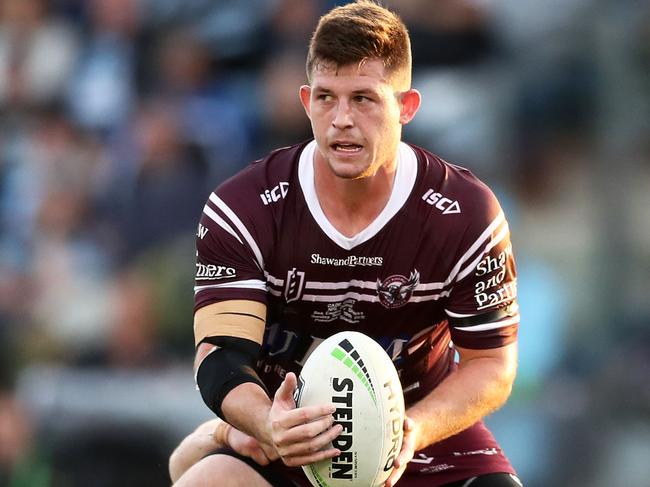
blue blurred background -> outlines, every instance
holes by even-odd
[[[169,486],[165,461],[178,440],[210,415],[195,391],[192,374],[192,298],[195,226],[205,199],[215,185],[272,148],[309,138],[310,130],[296,93],[303,81],[307,41],[319,15],[337,3],[323,0],[0,0],[0,486],[21,487]],[[414,86],[424,94],[424,105],[404,137],[472,170],[496,190],[509,219],[519,270],[521,363],[516,387],[507,406],[487,420],[528,486],[649,486],[650,479],[650,1],[632,0],[397,0],[386,3],[400,13],[411,29],[414,53]]]

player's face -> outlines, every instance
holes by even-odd
[[[394,83],[387,78],[382,60],[374,59],[361,64],[352,64],[330,69],[323,67],[313,70],[311,86],[302,86],[300,92],[301,100],[311,121],[312,128],[318,147],[317,155],[336,176],[347,179],[355,179],[373,176],[382,167],[392,168],[396,158],[402,125],[410,121],[419,107],[420,95],[414,90],[398,92]]]

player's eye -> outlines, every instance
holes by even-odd
[[[320,101],[331,101],[333,97],[332,96],[332,95],[324,93],[320,93],[322,94],[318,94],[316,98]]]
[[[364,103],[372,100],[368,97],[363,95],[356,95],[353,100],[359,103]]]

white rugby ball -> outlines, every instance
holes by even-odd
[[[333,403],[337,408],[334,413],[335,423],[343,425],[343,431],[332,443],[333,447],[340,449],[341,454],[337,457],[301,467],[314,487],[337,487],[348,486],[370,487],[381,486],[392,472],[394,460],[400,451],[403,437],[404,405],[403,393],[397,372],[390,358],[379,344],[360,332],[345,331],[331,336],[318,345],[307,359],[299,377],[295,398],[298,407]]]

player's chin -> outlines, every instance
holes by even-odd
[[[366,177],[368,170],[368,164],[364,161],[350,161],[330,160],[330,166],[333,173],[339,178],[352,180],[359,179]]]

